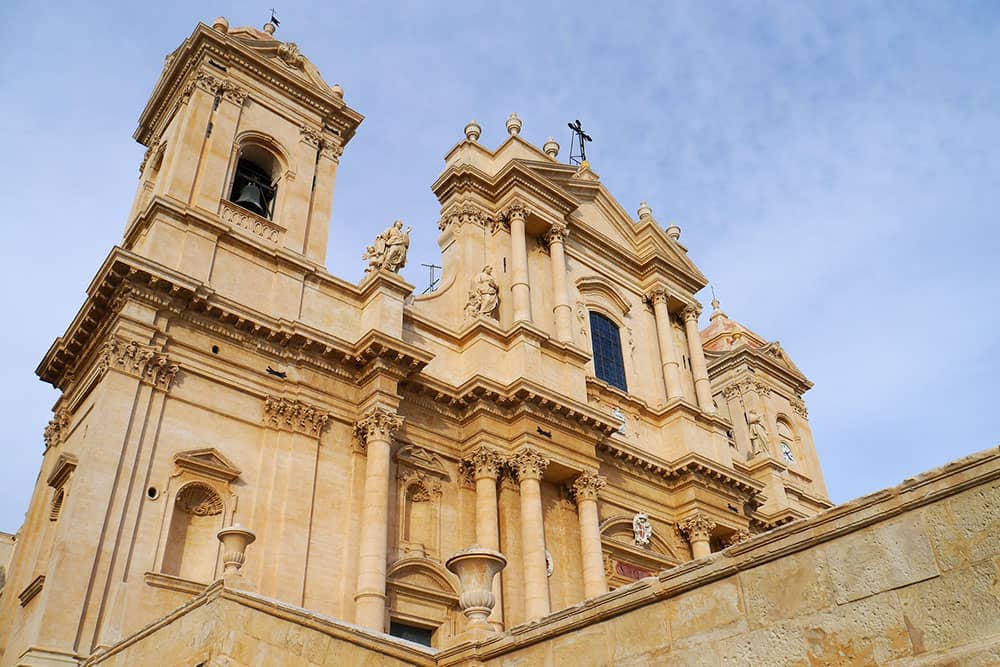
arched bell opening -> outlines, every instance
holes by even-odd
[[[257,144],[248,143],[241,146],[229,195],[229,201],[259,216],[269,219],[273,219],[278,190],[278,185],[282,172],[280,162],[272,152]]]

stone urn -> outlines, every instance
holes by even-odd
[[[457,575],[460,581],[461,591],[459,602],[463,612],[469,620],[471,626],[488,627],[487,619],[496,602],[492,590],[492,583],[495,576],[505,567],[507,562],[502,553],[475,545],[448,558],[446,568]]]
[[[217,536],[223,546],[224,577],[238,575],[241,568],[245,561],[245,552],[247,547],[257,539],[253,532],[242,527],[238,523],[218,531]]]

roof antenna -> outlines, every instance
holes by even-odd
[[[585,143],[593,140],[583,129],[580,120],[576,119],[574,123],[568,123],[568,127],[571,129],[572,133],[570,148],[569,164],[575,164],[579,166],[589,166],[585,153]]]
[[[427,288],[421,294],[425,294],[436,291],[441,278],[435,278],[435,269],[440,269],[443,267],[432,264],[421,264],[421,266],[429,268],[429,283]]]

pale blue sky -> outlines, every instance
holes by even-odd
[[[483,144],[498,145],[507,113],[517,111],[524,123],[522,136],[539,145],[551,134],[567,149],[567,121],[579,117],[595,139],[588,156],[607,187],[631,213],[646,198],[660,221],[680,224],[691,257],[711,279],[729,315],[782,345],[817,386],[805,396],[832,500],[845,501],[998,442],[997,304],[1000,300],[1000,4],[993,2],[657,2],[622,3],[328,2],[281,4],[279,38],[295,42],[366,119],[341,161],[327,264],[333,273],[357,281],[363,270],[360,254],[372,235],[398,216],[415,227],[406,277],[422,289],[427,280],[419,263],[436,261],[438,205],[429,188],[470,117],[483,124]],[[4,224],[2,378],[0,530],[15,531],[22,519],[41,460],[43,429],[57,394],[32,374],[45,351],[71,320],[94,273],[122,232],[143,151],[130,137],[165,57],[196,25],[224,14],[233,26],[264,23],[271,3],[14,3],[4,8],[6,46],[0,60],[0,114],[7,154],[0,164]]]

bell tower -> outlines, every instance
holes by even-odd
[[[169,57],[133,136],[148,148],[140,169],[139,185],[123,241],[125,248],[206,282],[223,285],[238,279],[241,261],[217,261],[221,246],[226,246],[225,254],[247,259],[261,251],[321,265],[325,260],[333,195],[339,158],[363,118],[345,104],[340,85],[330,86],[294,43],[276,40],[274,23],[268,22],[262,30],[249,27],[231,29],[224,18],[218,18],[211,27],[201,24]]]

